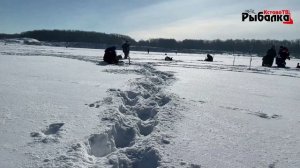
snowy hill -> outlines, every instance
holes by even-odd
[[[38,40],[31,38],[13,38],[11,39],[1,39],[0,42],[4,43],[5,44],[21,44],[36,45],[40,45],[43,43]]]
[[[244,57],[228,55],[214,55],[215,62],[203,62],[204,54],[167,53],[175,60],[171,62],[164,61],[164,53],[148,53],[131,51],[132,66],[128,64],[126,59],[124,65],[107,65],[101,61],[105,50],[25,45],[18,41],[9,43],[0,42],[0,107],[1,111],[0,116],[0,167],[132,167],[136,168],[173,167],[300,167],[300,136],[299,131],[300,117],[299,110],[300,92],[300,70],[294,67],[300,60],[294,59],[287,61],[287,69],[261,67],[261,57],[252,57],[251,67],[249,67],[250,57]]]

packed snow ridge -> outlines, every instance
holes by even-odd
[[[164,88],[175,80],[174,75],[170,72],[162,72],[155,69],[150,65],[144,64],[139,64],[140,69],[129,70],[119,69],[107,69],[106,72],[111,73],[135,73],[143,76],[135,80],[130,83],[130,90],[123,91],[119,89],[109,89],[107,92],[109,96],[103,99],[86,105],[92,108],[97,108],[105,106],[104,115],[101,119],[101,124],[106,124],[106,129],[102,132],[98,132],[91,135],[84,140],[73,144],[68,151],[55,158],[48,158],[39,166],[46,167],[103,167],[124,168],[128,167],[139,168],[152,168],[165,165],[163,164],[161,152],[164,146],[169,144],[171,137],[166,134],[167,130],[172,128],[172,124],[180,117],[178,111],[179,107],[178,98],[174,95],[165,92]],[[63,124],[56,125],[50,125],[48,129],[43,132],[45,136],[55,134],[59,131]],[[191,167],[198,167],[192,164]]]

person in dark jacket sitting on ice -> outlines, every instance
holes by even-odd
[[[110,47],[109,47],[105,49],[105,53],[103,59],[104,61],[110,64],[117,64],[119,61],[119,59],[116,53],[116,47],[114,46]]]
[[[277,57],[276,58],[276,62],[277,66],[281,68],[285,68],[286,66],[286,59],[289,59],[290,60],[289,54],[290,56],[290,54],[287,47],[281,46],[280,47],[279,52]]]
[[[172,61],[174,59],[171,57],[167,56],[167,53],[165,53],[165,61]]]
[[[172,61],[174,59],[172,57],[166,56],[165,59],[165,61]]]
[[[277,53],[276,52],[274,44],[267,52],[266,56],[264,56],[262,60],[263,60],[262,65],[263,66],[268,67],[272,67],[275,56],[276,58]]]
[[[209,54],[207,54],[207,56],[204,61],[214,62],[213,61],[213,56]]]

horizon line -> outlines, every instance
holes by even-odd
[[[179,39],[168,37],[170,38],[155,37],[157,38],[148,38],[147,40],[143,39],[138,40],[129,35],[125,34],[117,33],[111,33],[96,31],[87,30],[69,29],[35,29],[33,30],[28,30],[17,33],[4,33],[0,32],[0,34],[13,35],[21,34],[26,32],[35,31],[77,31],[86,32],[101,33],[111,35],[124,35],[129,37],[133,39],[137,42],[142,41],[147,41],[153,39],[169,39],[174,40],[178,42],[186,40],[197,40],[210,41],[221,40],[219,41],[237,40],[262,40],[279,41],[296,41],[300,40],[300,37],[298,38],[287,40],[289,39],[267,39],[256,39],[242,38],[238,38],[232,39],[234,38],[220,39],[196,39],[186,38],[182,40],[177,40]]]

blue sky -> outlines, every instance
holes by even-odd
[[[210,0],[0,0],[0,33],[18,33],[24,31],[38,29],[64,29],[93,31],[109,33],[116,33],[129,35],[137,40],[161,37],[166,38],[174,38],[178,40],[187,39],[227,39],[234,38],[247,39],[251,38],[260,39],[300,39],[300,0],[228,0],[224,1]],[[287,9],[291,10],[295,23],[294,25],[286,25],[279,23],[247,23],[241,22],[241,13],[247,9],[253,9],[258,12],[265,9],[276,10]]]

